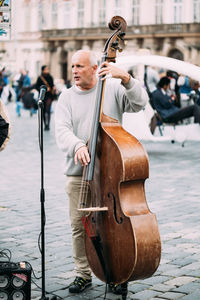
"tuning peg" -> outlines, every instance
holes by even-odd
[[[125,32],[120,32],[119,35],[122,40],[125,35]]]
[[[113,42],[111,46],[113,48],[117,48],[119,43],[117,40]]]

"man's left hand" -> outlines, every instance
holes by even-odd
[[[130,78],[130,74],[123,70],[115,66],[108,63],[109,62],[105,62],[103,63],[102,63],[100,71],[98,73],[99,77],[103,76],[102,77],[101,79],[104,80],[107,78],[117,78],[121,79],[123,84],[127,84],[129,82]]]

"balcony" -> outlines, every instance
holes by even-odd
[[[143,38],[154,38],[158,37],[159,38],[164,37],[162,38],[169,37],[200,37],[200,23],[188,23],[186,24],[163,24],[135,26],[128,26],[126,34],[126,39]],[[41,37],[43,41],[80,40],[96,40],[107,39],[110,35],[110,30],[106,27],[93,27],[89,28],[85,28],[63,29],[59,29],[43,30],[41,33]]]
[[[200,24],[198,23],[185,23],[183,24],[157,24],[153,25],[133,26],[129,27],[127,33],[127,38],[132,37],[130,38],[136,37],[140,38],[151,37],[174,37],[179,36],[184,37],[188,37],[200,36]]]

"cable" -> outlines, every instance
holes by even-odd
[[[107,292],[108,283],[106,281],[105,292],[103,300],[106,300]]]
[[[12,255],[10,250],[8,249],[4,249],[0,251],[0,257],[6,257],[10,263]],[[9,257],[8,254],[5,253],[5,251],[9,252]]]
[[[25,261],[22,262],[26,263],[31,269],[31,271],[33,275],[36,280],[39,280],[43,277],[37,277],[35,274],[34,270],[32,266],[29,262]]]
[[[56,294],[55,294],[52,292],[45,291],[46,294],[52,295],[58,297],[58,298],[63,300],[64,298],[61,297]],[[36,287],[41,290],[42,288],[35,282],[33,281],[35,280],[31,280],[32,283],[35,284]]]
[[[38,237],[38,247],[41,254],[42,252],[40,243],[41,237],[41,233],[42,235],[41,231]]]

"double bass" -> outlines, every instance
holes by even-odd
[[[146,202],[144,184],[149,175],[149,171],[148,156],[141,143],[133,136],[125,130],[117,120],[103,114],[103,101],[105,84],[105,80],[98,79],[97,88],[97,95],[91,135],[88,144],[88,148],[91,159],[89,165],[84,167],[82,186],[80,196],[80,210],[85,212],[85,216],[82,219],[86,230],[85,241],[86,253],[90,267],[95,275],[101,280],[109,284],[125,284],[130,281],[150,277],[157,269],[160,261],[161,251],[161,244],[157,220],[155,215],[150,211]],[[126,22],[122,17],[114,16],[109,24],[110,29],[115,31],[107,41],[103,52],[102,63],[106,61],[114,63],[117,50],[121,51],[123,46],[126,27]],[[91,202],[88,207],[87,203],[88,192],[91,196]]]

